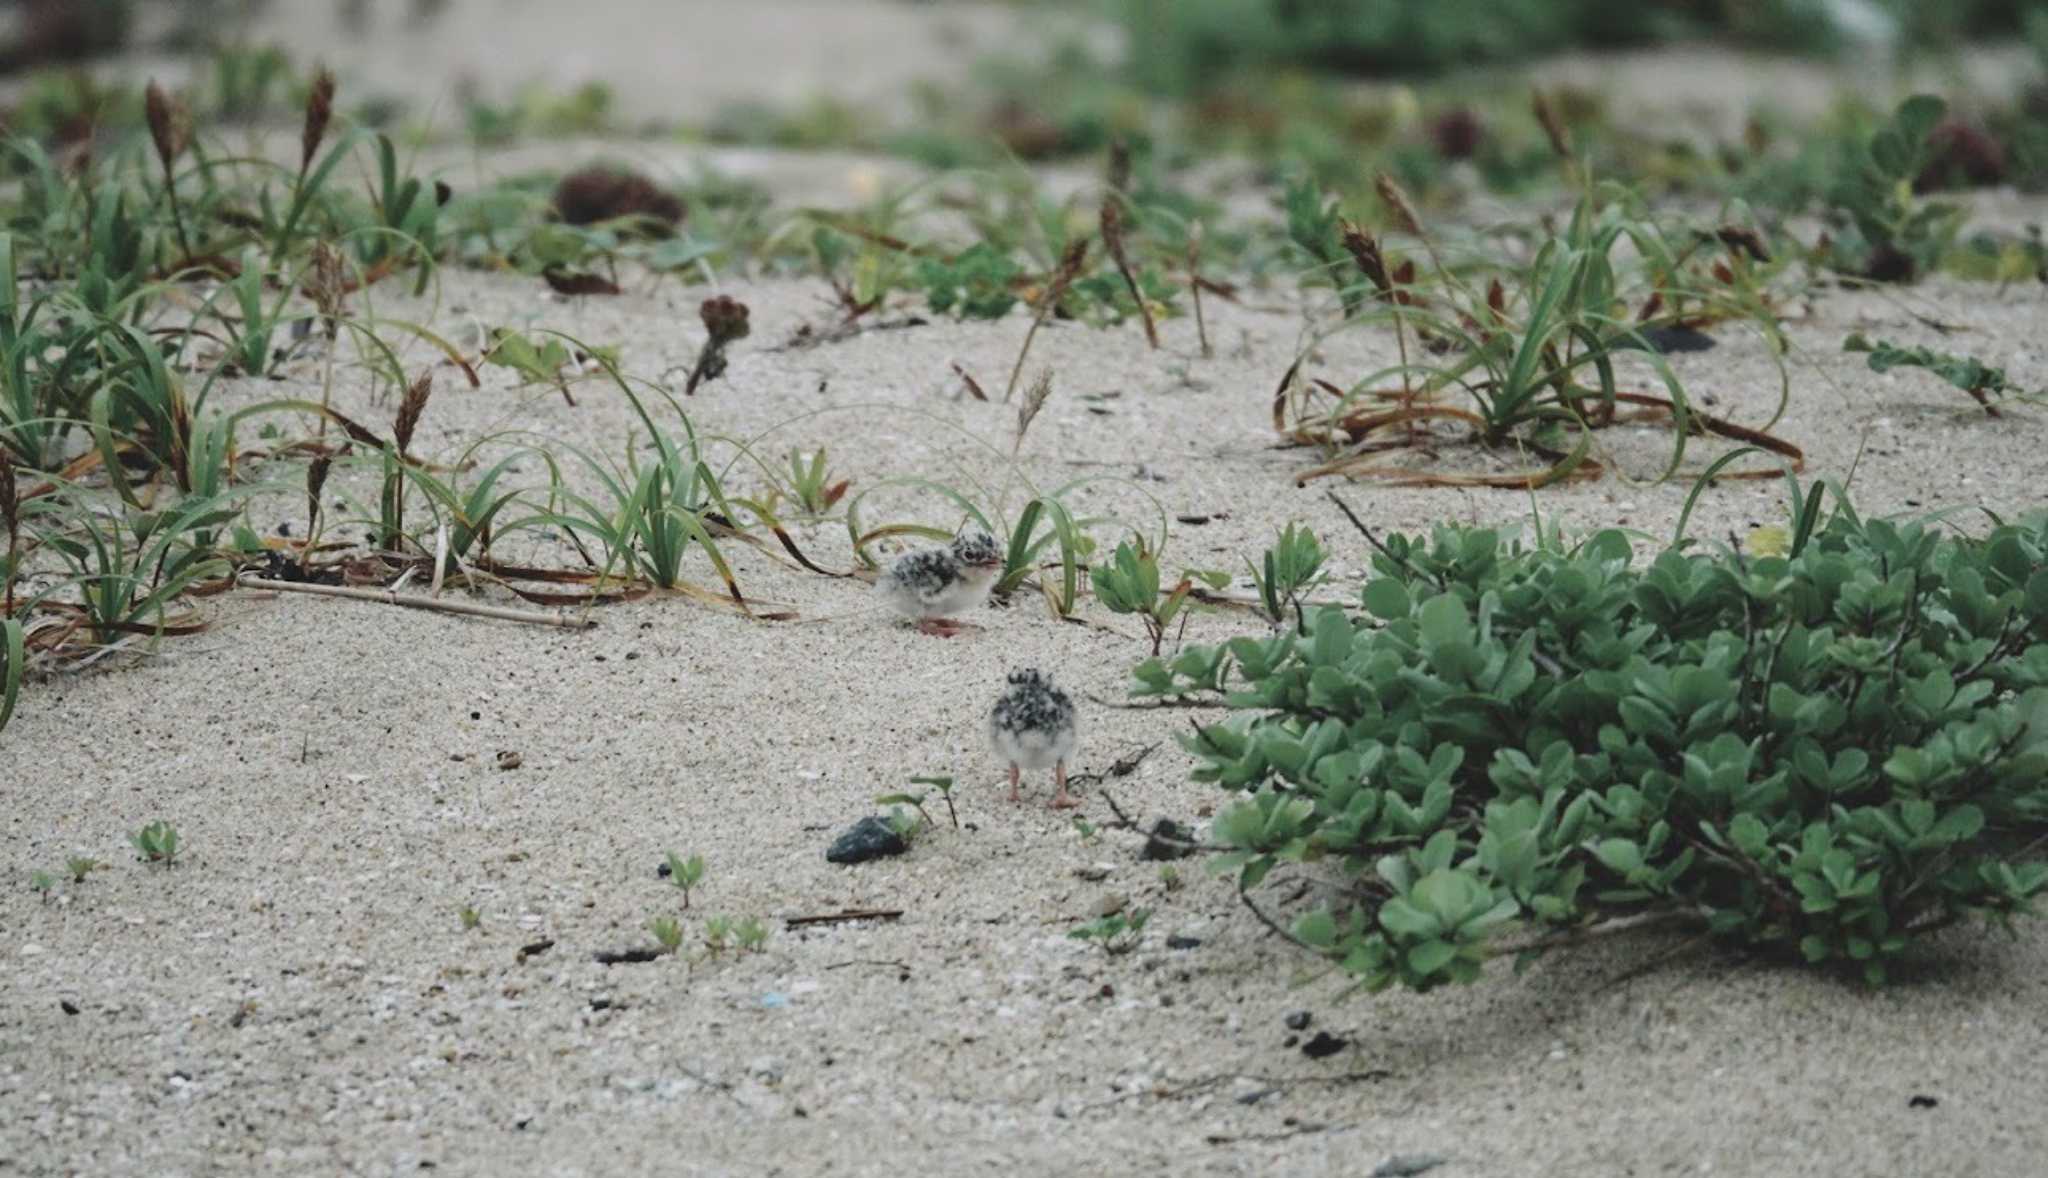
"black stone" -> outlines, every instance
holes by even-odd
[[[1187,857],[1194,853],[1195,847],[1188,845],[1194,842],[1193,832],[1168,818],[1161,818],[1155,824],[1149,834],[1142,852],[1142,859],[1153,861],[1174,860]]]
[[[1300,1048],[1302,1053],[1312,1059],[1321,1059],[1336,1054],[1349,1045],[1348,1040],[1333,1036],[1326,1032],[1320,1031]]]
[[[1654,351],[1665,354],[1699,352],[1708,350],[1716,346],[1716,339],[1697,329],[1681,325],[1641,328],[1639,333]]]
[[[864,818],[839,836],[826,852],[827,861],[844,864],[855,864],[882,857],[900,855],[908,850],[908,845],[899,833],[887,822],[879,817],[870,815]]]
[[[1310,1025],[1313,1017],[1310,1011],[1300,1010],[1286,1015],[1282,1022],[1288,1029],[1297,1031],[1304,1030]]]
[[[1201,939],[1187,936],[1169,936],[1166,941],[1167,948],[1174,950],[1189,950],[1199,947],[1202,943]]]

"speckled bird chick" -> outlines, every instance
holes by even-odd
[[[877,581],[876,592],[899,612],[915,620],[920,630],[945,637],[956,635],[964,626],[953,617],[978,607],[987,599],[1003,566],[1003,557],[995,541],[986,531],[970,530],[961,533],[947,547],[915,551],[896,560]]]
[[[1066,764],[1078,747],[1078,717],[1070,697],[1052,683],[1050,677],[1032,667],[1010,671],[1005,691],[994,706],[990,719],[990,738],[995,751],[1009,766],[1011,802],[1019,802],[1020,769],[1054,767],[1058,791],[1049,806],[1057,809],[1078,806],[1081,802],[1067,791]]]

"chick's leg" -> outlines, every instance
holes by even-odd
[[[1019,790],[1020,785],[1021,773],[1019,766],[1012,764],[1009,771],[1010,789],[1009,800],[1014,804],[1019,803],[1021,798]]]
[[[1067,787],[1067,777],[1063,759],[1055,767],[1057,787],[1057,793],[1049,804],[1051,808],[1060,809],[1077,807],[1082,804],[1079,798],[1069,794]]]

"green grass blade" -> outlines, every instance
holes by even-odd
[[[5,659],[0,665],[0,730],[4,730],[14,711],[24,676],[25,660],[25,638],[21,622],[15,618],[0,619],[0,649],[4,649]]]

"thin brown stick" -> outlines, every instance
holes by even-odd
[[[1213,356],[1213,350],[1208,336],[1201,296],[1204,283],[1200,273],[1200,252],[1203,235],[1201,223],[1197,221],[1191,225],[1187,248],[1187,262],[1190,288],[1201,354],[1205,359]]]
[[[1421,568],[1405,558],[1397,555],[1385,546],[1344,500],[1332,492],[1326,492],[1327,496],[1343,513],[1351,523],[1377,552],[1415,576],[1429,582],[1441,593],[1446,587],[1442,579]]]
[[[836,924],[867,920],[894,920],[903,916],[903,910],[873,909],[849,909],[839,913],[798,916],[785,918],[786,928],[792,929],[807,926]]]
[[[571,629],[593,628],[597,622],[586,617],[578,617],[561,610],[550,613],[519,610],[460,601],[399,594],[388,590],[366,589],[306,583],[283,582],[247,575],[236,578],[236,583],[243,587],[281,592],[307,594],[391,605],[400,607]]]

